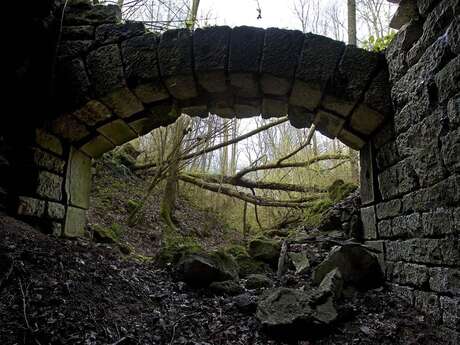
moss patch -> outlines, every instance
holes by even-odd
[[[329,198],[335,203],[336,203],[342,200],[358,188],[355,184],[349,183],[345,183],[342,179],[341,181],[340,179],[335,181],[329,186],[328,191]]]

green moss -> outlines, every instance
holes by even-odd
[[[350,183],[346,183],[342,180],[338,180],[334,181],[328,189],[329,198],[335,203],[336,203],[342,200],[358,188],[355,184]]]
[[[93,228],[93,235],[96,241],[106,243],[117,243],[122,235],[123,233],[123,227],[117,223],[113,223],[110,227],[104,227],[98,224],[94,225]]]
[[[309,207],[304,210],[304,224],[308,227],[313,227],[311,228],[317,227],[320,223],[324,214],[334,203],[333,201],[327,198],[316,201]]]
[[[172,231],[166,230],[164,236],[163,244],[158,257],[158,262],[161,264],[175,264],[185,255],[197,253],[201,253],[205,252],[201,245],[194,239],[189,237],[185,237],[177,234],[172,233]]]
[[[236,257],[241,256],[248,256],[248,253],[245,247],[241,245],[232,245],[225,248],[225,250],[226,252],[236,258]]]

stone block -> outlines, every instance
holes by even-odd
[[[36,143],[42,148],[49,151],[54,153],[60,156],[62,156],[63,152],[63,148],[62,144],[59,139],[45,130],[43,129],[36,129]]]
[[[398,30],[405,24],[413,20],[418,18],[419,14],[418,8],[416,2],[412,0],[401,0],[399,5],[390,23],[390,27],[394,29]]]
[[[457,55],[460,55],[460,20],[459,16],[456,16],[453,21],[446,33],[448,41],[448,43],[452,52]]]
[[[59,46],[58,55],[59,59],[68,64],[68,60],[71,59],[84,56],[87,53],[92,49],[94,45],[94,41],[90,40],[75,40],[71,41],[63,41]]]
[[[427,292],[414,290],[414,306],[421,311],[427,315],[432,321],[436,322],[440,322],[442,317],[440,306],[439,297],[435,294]]]
[[[304,37],[303,32],[274,28],[268,28],[265,32],[265,36],[262,59],[260,69],[262,75],[260,82],[262,90],[265,94],[276,95],[280,96],[287,95],[291,88],[303,43]]]
[[[262,111],[261,107],[261,103],[259,99],[246,99],[238,98],[235,100],[234,109],[230,108],[228,109],[224,108],[223,111],[224,117],[228,118],[232,118],[236,116],[238,118],[245,118],[256,117],[260,116]]]
[[[63,227],[61,223],[59,222],[52,222],[51,227],[51,232],[53,236],[60,237],[62,236],[62,229]]]
[[[414,213],[409,215],[403,215],[392,219],[392,232],[395,237],[402,238],[419,237],[422,233],[421,215],[417,213]]]
[[[231,29],[227,26],[213,26],[215,27],[200,28],[195,30],[193,38],[193,46],[195,73],[199,84],[207,91],[213,93],[226,92],[226,77],[229,54],[229,46]]]
[[[89,156],[93,158],[99,158],[102,154],[111,150],[116,146],[110,141],[102,135],[98,135],[98,136],[93,138],[86,143],[80,147],[80,150]]]
[[[99,25],[96,29],[95,33],[95,37],[96,43],[102,45],[114,43],[119,43],[130,38],[134,36],[139,36],[145,33],[145,28],[143,22],[130,21],[129,22],[113,24],[107,24]]]
[[[115,44],[111,44],[96,49],[89,53],[86,59],[86,64],[93,89],[97,97],[101,97],[107,95],[115,90],[125,86],[125,81],[123,71],[123,66],[119,46]]]
[[[186,29],[176,29],[167,31],[161,35],[158,51],[160,70],[161,75],[167,88],[174,98],[181,100],[197,97],[198,94],[193,73],[192,42],[191,32]]]
[[[137,137],[137,135],[123,120],[119,119],[102,126],[97,129],[98,132],[102,134],[112,142],[116,145],[121,145]]]
[[[119,7],[115,5],[96,5],[88,8],[84,8],[72,6],[67,7],[64,18],[66,25],[86,25],[95,24],[112,23],[116,23],[121,21],[121,12]]]
[[[52,219],[59,220],[63,220],[65,217],[65,206],[59,203],[53,202],[48,202],[47,205],[47,216]]]
[[[430,268],[429,273],[430,278],[429,281],[429,285],[431,290],[439,293],[448,294],[456,296],[460,296],[460,269],[438,267]]]
[[[89,198],[91,187],[91,158],[77,149],[72,149],[70,155],[67,172],[66,181],[66,192],[69,205],[78,207],[84,209],[89,209]]]
[[[401,160],[401,156],[399,155],[398,146],[395,141],[391,141],[384,145],[377,151],[376,160],[377,168],[382,171]]]
[[[80,120],[82,122],[89,126],[94,126],[99,123],[108,120],[112,115],[111,111],[103,104],[96,100],[92,100],[87,102],[83,107],[73,113],[73,116]]]
[[[200,105],[196,104],[198,105],[192,105],[181,107],[181,113],[186,114],[192,117],[196,117],[205,118],[208,116],[208,109],[206,105]]]
[[[408,158],[403,161],[398,162],[394,167],[396,168],[396,174],[398,178],[398,192],[401,194],[405,194],[409,192],[414,190],[419,187],[419,180],[417,175],[413,168],[414,160],[410,158]]]
[[[378,174],[379,189],[382,195],[384,201],[393,198],[397,196],[399,192],[398,183],[399,183],[397,174],[398,170],[398,166],[393,166]]]
[[[294,127],[299,129],[304,128],[308,128],[312,125],[314,118],[315,115],[305,108],[293,106],[289,106],[288,109],[288,117],[290,124]]]
[[[318,131],[324,135],[332,139],[336,138],[339,133],[342,129],[345,123],[345,119],[338,116],[332,114],[326,111],[321,110],[316,113],[314,122]]]
[[[391,289],[394,293],[394,294],[409,304],[412,305],[414,304],[414,289],[410,287],[406,286],[402,286],[397,284],[390,284],[391,288]]]
[[[141,36],[134,37],[123,42],[121,46],[123,59],[125,70],[125,77],[128,85],[133,91],[136,96],[144,103],[151,103],[163,100],[169,98],[169,94],[162,84],[159,72],[159,66],[157,53],[158,43],[158,38],[156,34],[152,33],[148,33]]]
[[[64,168],[65,162],[61,159],[38,148],[34,148],[34,163],[39,167],[58,174],[64,174]]]
[[[385,253],[384,246],[384,241],[377,241],[373,240],[375,241],[365,241],[365,243],[364,244],[369,247],[373,248],[381,252],[376,254],[380,265],[383,273],[384,272],[386,271],[386,267],[384,253]]]
[[[367,143],[360,151],[360,164],[361,168],[360,173],[360,185],[361,203],[364,205],[374,202],[376,199],[376,188],[375,177],[377,173],[375,168],[374,157],[374,151],[371,143]],[[385,178],[385,183],[387,182]]]
[[[428,284],[429,278],[428,269],[425,265],[413,264],[409,263],[397,262],[393,268],[392,277],[392,281],[393,281],[399,284],[412,286],[418,288],[425,288]]]
[[[376,209],[377,218],[380,220],[382,219],[394,217],[398,216],[401,212],[402,208],[402,201],[399,199],[395,199],[390,201],[377,204]]]
[[[228,68],[230,83],[234,89],[236,95],[242,97],[255,97],[259,95],[259,85],[257,75],[258,75],[264,41],[265,32],[264,29],[245,26],[233,28],[231,33],[230,50],[230,54]]]
[[[59,97],[59,101],[62,105],[62,109],[73,109],[82,105],[88,101],[90,97],[90,83],[83,61],[80,59],[73,59],[73,60],[64,62],[59,64],[57,73],[58,77],[58,82],[57,89]]]
[[[342,129],[337,136],[337,137],[342,143],[355,150],[361,150],[366,144],[366,140],[364,139],[360,136],[345,128],[342,128]]]
[[[392,229],[392,224],[391,220],[387,219],[389,220],[383,220],[379,222],[378,223],[378,233],[380,238],[390,238],[394,237]]]
[[[350,45],[346,48],[343,56],[331,82],[326,90],[325,96],[322,103],[325,108],[341,115],[345,118],[349,116],[353,108],[365,92],[367,86],[378,67],[381,61],[381,55],[367,51]]]
[[[29,197],[21,196],[18,202],[17,214],[22,216],[43,217],[45,210],[46,204],[44,200]]]
[[[271,98],[265,97],[262,102],[262,117],[266,119],[274,117],[282,117],[287,115],[288,113],[288,104],[287,100],[283,99]]]
[[[455,128],[456,127],[460,126],[460,94],[458,94],[449,100],[447,108],[447,113],[450,125]]]
[[[455,213],[459,211],[453,208],[443,208],[439,207],[441,208],[436,208],[428,212],[422,214],[423,235],[428,237],[445,235],[457,233],[459,232],[460,224],[457,224],[455,220]]]
[[[65,223],[63,232],[63,236],[73,238],[78,237],[82,237],[85,235],[86,217],[86,210],[74,207],[68,207],[67,210]]]
[[[75,26],[66,26],[62,27],[62,40],[66,41],[71,40],[93,40],[94,38],[94,34],[95,30],[94,26],[90,25],[79,25]]]
[[[376,149],[379,149],[384,145],[388,143],[393,140],[394,140],[395,136],[395,126],[393,121],[388,121],[372,136],[371,140],[373,144]]]
[[[87,128],[71,114],[67,113],[60,116],[52,122],[51,126],[53,133],[71,142],[75,142],[87,137],[90,133]]]
[[[444,102],[448,100],[460,91],[460,56],[458,56],[453,59],[440,71],[436,74],[435,78],[435,82],[437,87],[438,93],[438,97],[440,102]]]
[[[314,34],[306,34],[303,45],[300,60],[297,69],[294,83],[290,98],[290,104],[304,107],[313,111],[319,105],[322,95],[327,83],[331,78],[345,48],[344,43],[332,40],[323,36],[319,36]]]
[[[443,313],[443,324],[450,328],[458,330],[460,329],[460,298],[455,298],[445,296],[441,296],[440,299],[441,309]]]
[[[111,109],[113,113],[119,117],[123,118],[127,118],[132,116],[143,111],[144,109],[143,104],[139,100],[127,87],[123,87],[112,92],[100,98],[105,105]]]
[[[61,176],[45,171],[40,171],[38,176],[37,189],[37,194],[41,197],[57,201],[62,201],[62,189],[63,179]]]
[[[369,240],[374,240],[378,238],[377,227],[377,220],[375,214],[375,207],[373,206],[368,206],[370,207],[365,207],[360,209],[361,216],[361,220],[363,225],[364,233],[364,239]]]
[[[154,119],[146,117],[145,118],[141,118],[128,123],[129,127],[133,129],[139,137],[147,134],[153,130],[154,129],[159,127]]]

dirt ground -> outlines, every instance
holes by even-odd
[[[157,267],[154,263],[141,262],[122,256],[118,250],[105,245],[97,245],[88,241],[58,240],[35,230],[26,224],[5,216],[0,218],[0,344],[86,344],[186,344],[191,345],[248,344],[285,344],[268,338],[261,329],[254,315],[242,313],[235,305],[233,297],[214,296],[207,290],[193,290],[181,282],[175,281],[169,269]],[[443,343],[437,336],[441,332],[421,316],[384,288],[361,294],[356,294],[340,303],[338,307],[340,319],[322,339],[299,341],[299,345],[365,344],[438,345]],[[290,285],[296,286],[302,283],[302,277],[285,280]]]

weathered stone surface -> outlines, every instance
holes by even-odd
[[[296,31],[274,28],[270,28],[265,30],[265,37],[260,70],[262,75],[260,82],[262,90],[265,94],[276,95],[286,95],[290,90],[296,68],[298,63],[304,36],[300,31]]]
[[[98,128],[97,131],[102,134],[116,145],[121,145],[137,137],[137,135],[123,120],[119,119],[111,122]]]
[[[424,312],[432,321],[437,322],[441,321],[441,312],[439,306],[439,298],[436,294],[428,292],[414,290],[414,306],[418,309]]]
[[[423,232],[424,236],[438,236],[452,234],[456,233],[460,233],[460,223],[457,222],[455,218],[455,214],[460,211],[459,209],[437,208],[433,210],[422,214],[422,220]]]
[[[304,108],[300,107],[293,106],[289,106],[288,111],[288,118],[291,125],[296,128],[308,128],[312,125],[314,118],[315,115],[311,112]]]
[[[377,173],[374,161],[374,150],[370,142],[361,148],[360,153],[360,164],[361,168],[360,173],[360,183],[361,201],[363,205],[365,205],[375,201],[376,195],[376,188],[375,177]]]
[[[159,127],[159,126],[155,120],[151,118],[145,117],[128,123],[129,127],[133,129],[139,137],[149,133],[150,132],[154,129]]]
[[[111,111],[104,105],[98,101],[92,100],[87,103],[81,108],[72,114],[82,122],[90,126],[94,126],[99,123],[108,120],[112,115]]]
[[[377,257],[360,245],[347,244],[347,245],[338,246],[334,247],[323,262],[316,267],[313,276],[313,282],[318,285],[329,272],[338,267],[345,283],[353,286],[359,289],[367,289],[380,286],[383,281],[383,275]]]
[[[396,262],[389,273],[387,269],[387,278],[399,284],[413,286],[411,287],[425,288],[428,284],[429,278],[428,269],[426,266],[422,265],[406,263],[400,262]]]
[[[450,294],[456,296],[460,296],[460,269],[447,268],[435,267],[429,269],[429,285],[431,290],[437,292]]]
[[[234,296],[242,294],[244,290],[236,281],[232,280],[226,280],[228,281],[216,282],[212,282],[209,287],[211,291],[218,295],[223,295]]]
[[[88,8],[84,8],[77,6],[67,6],[65,14],[65,20],[67,25],[83,25],[92,24],[115,23],[121,21],[121,12],[119,7],[115,5],[96,5]]]
[[[65,216],[65,206],[59,203],[53,202],[48,202],[47,205],[47,216],[52,219],[61,220],[63,220]]]
[[[262,52],[265,33],[264,29],[245,26],[233,28],[231,35],[230,50],[230,55],[228,69],[230,81],[235,90],[236,95],[243,97],[255,97],[259,95],[259,86],[257,76],[262,56]]]
[[[307,34],[305,37],[299,64],[297,69],[294,83],[290,98],[290,103],[294,105],[306,107],[307,109],[314,110],[319,104],[322,94],[327,83],[331,78],[345,48],[345,45],[341,42],[335,41],[331,39],[313,34]]]
[[[446,34],[447,35],[448,43],[452,52],[457,55],[460,55],[460,20],[459,16],[456,16],[454,20],[450,26]]]
[[[332,139],[336,138],[341,130],[345,123],[345,119],[332,114],[326,111],[320,110],[315,117],[314,122],[318,130],[324,135]]]
[[[63,148],[62,144],[59,139],[45,130],[43,129],[37,129],[36,132],[36,143],[42,148],[58,155],[62,155],[63,153]]]
[[[454,298],[442,296],[440,298],[441,309],[443,313],[443,323],[447,326],[453,329],[460,329],[460,298]]]
[[[198,95],[193,75],[192,44],[192,40],[190,31],[185,29],[179,29],[175,30],[170,30],[161,35],[158,51],[160,70],[161,75],[170,93],[176,98],[180,100],[193,98]]]
[[[180,259],[176,267],[176,271],[180,278],[188,284],[195,287],[204,287],[208,286],[213,282],[220,281],[233,280],[238,278],[238,267],[235,261],[231,257],[227,257],[224,259],[220,256],[204,254],[190,254],[192,255],[187,255]]]
[[[45,201],[42,200],[29,197],[25,197],[21,196],[23,197],[19,197],[17,212],[18,215],[26,216],[41,217],[44,215],[46,204],[45,206]]]
[[[66,192],[69,204],[83,209],[89,209],[89,198],[91,187],[91,158],[85,154],[78,150],[72,149],[70,155],[67,172],[66,181]]]
[[[419,213],[414,213],[409,215],[403,215],[392,219],[392,228],[393,235],[397,237],[404,238],[415,237],[420,236],[422,224],[421,223],[421,217]]]
[[[122,41],[132,37],[141,35],[145,33],[145,28],[142,22],[131,21],[133,22],[129,22],[117,24],[104,24],[97,27],[95,33],[95,37],[96,43],[101,44],[118,43]]]
[[[437,73],[435,77],[435,81],[438,91],[439,102],[444,102],[460,91],[460,56],[458,56],[451,60],[442,70]]]
[[[378,231],[380,238],[390,238],[394,236],[392,229],[392,224],[391,220],[384,220],[379,222],[378,223]]]
[[[363,225],[364,235],[364,239],[371,240],[376,239],[378,238],[377,227],[377,221],[375,213],[375,206],[371,206],[367,207],[361,208],[361,220]]]
[[[58,52],[58,57],[62,60],[70,59],[82,56],[89,52],[94,45],[94,41],[90,40],[76,40],[72,41],[65,41],[60,44]]]
[[[111,150],[116,146],[102,135],[98,135],[98,136],[92,139],[79,148],[81,149],[80,150],[89,156],[93,158],[99,158],[102,154]]]
[[[90,79],[95,93],[98,97],[104,96],[116,89],[121,88],[125,85],[125,82],[123,72],[123,66],[119,47],[115,44],[111,44],[96,49],[88,54],[86,61],[86,65],[88,70]]]
[[[395,132],[394,119],[391,119],[385,123],[377,132],[373,134],[371,139],[372,143],[377,150],[379,149],[384,145],[388,143],[393,140],[395,136]]]
[[[366,142],[365,140],[355,133],[344,127],[338,134],[337,137],[342,143],[355,150],[360,150],[365,146]]]
[[[302,251],[300,252],[290,252],[289,251],[288,256],[293,265],[295,269],[295,273],[298,274],[302,274],[310,268],[310,262],[308,257],[308,253],[306,251]]]
[[[343,284],[344,284],[341,271],[337,268],[328,273],[321,282],[319,286],[319,290],[324,291],[330,293],[333,297],[335,301],[341,298],[343,290]]]
[[[267,239],[254,239],[249,242],[248,248],[248,252],[251,257],[257,260],[260,260],[269,264],[273,267],[277,266],[281,248],[281,242],[279,241]]]
[[[53,155],[41,150],[37,148],[34,151],[34,162],[38,167],[43,168],[49,171],[54,173],[63,174],[65,162],[61,159],[58,158]]]
[[[246,279],[245,287],[248,289],[257,289],[268,288],[273,286],[273,281],[265,275],[263,274],[251,274],[247,276],[247,281]]]
[[[308,336],[312,337],[324,331],[332,323],[337,319],[337,312],[333,305],[332,298],[325,292],[305,292],[295,289],[279,288],[273,290],[266,298],[259,302],[256,315],[265,330],[275,337],[281,337],[285,340],[303,338]]]
[[[52,122],[52,131],[57,135],[72,142],[78,141],[86,137],[90,134],[86,127],[70,114],[65,114],[60,116]]]
[[[80,59],[74,59],[58,65],[58,90],[61,101],[65,106],[63,107],[77,107],[88,101],[90,97],[90,83],[83,61]]]
[[[262,103],[262,117],[266,119],[268,118],[275,117],[282,117],[287,115],[288,113],[288,105],[287,100],[283,99],[280,99],[264,97]]]
[[[206,90],[213,93],[226,91],[226,73],[228,61],[230,36],[231,30],[229,26],[216,26],[201,29],[197,29],[194,33],[193,46],[195,70],[199,84]]]
[[[382,202],[378,204],[377,203],[376,210],[377,218],[380,219],[378,220],[392,217],[396,217],[401,212],[402,208],[402,203],[400,199],[397,199],[386,202]]]
[[[398,30],[405,24],[413,20],[418,18],[419,14],[418,8],[416,2],[409,0],[402,0],[399,4],[397,10],[392,19],[390,23],[390,27],[394,29]]]
[[[58,201],[62,201],[62,189],[63,179],[61,176],[44,171],[41,171],[38,176],[37,189],[37,194],[42,197]]]
[[[442,160],[446,169],[452,173],[456,173],[460,172],[460,161],[458,157],[460,157],[460,128],[458,128],[450,132],[441,138],[442,145],[441,150]]]
[[[86,217],[86,213],[84,209],[73,207],[67,207],[66,218],[63,232],[63,236],[68,237],[83,237],[85,233]]]
[[[66,41],[69,40],[93,40],[94,38],[94,34],[95,30],[94,26],[90,25],[79,25],[75,26],[66,26],[62,27],[62,40]]]
[[[231,118],[236,116],[238,118],[246,118],[260,116],[261,112],[261,103],[259,99],[250,99],[236,98],[233,109],[228,109],[224,108],[222,113],[224,114],[226,118]]]
[[[399,154],[398,146],[396,142],[392,141],[382,146],[377,152],[376,160],[378,171],[382,171],[401,160],[401,156]]]
[[[162,100],[168,98],[169,94],[163,86],[160,78],[159,69],[158,57],[157,57],[158,39],[157,35],[152,33],[148,33],[141,36],[135,37],[125,41],[122,44],[122,53],[125,69],[125,77],[129,87],[133,89],[133,91],[140,100],[145,103],[150,103]]]
[[[399,284],[390,284],[392,290],[395,294],[395,295],[400,297],[402,300],[406,301],[409,305],[413,305],[414,303],[414,290],[412,287],[397,285]]]
[[[347,46],[332,81],[326,90],[326,94],[322,103],[324,107],[344,116],[348,117],[352,109],[360,98],[364,94],[366,86],[375,72],[382,58],[379,54],[373,53],[351,46]]]
[[[123,87],[116,90],[108,94],[101,98],[102,102],[113,111],[113,113],[119,117],[124,118],[130,117],[144,110],[143,104],[139,100],[127,87]]]

